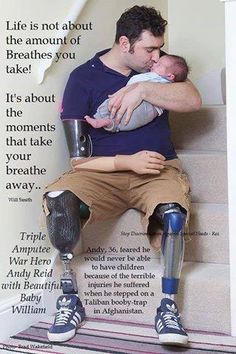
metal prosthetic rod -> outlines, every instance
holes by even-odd
[[[162,215],[163,225],[164,223],[164,229],[162,241],[162,262],[164,270],[162,280],[162,292],[166,294],[177,294],[178,290],[179,280],[183,262],[184,254],[184,229],[186,218],[186,216],[177,204],[173,203],[174,204],[167,204],[161,207],[159,211]]]
[[[78,288],[76,279],[76,275],[73,271],[70,266],[70,261],[71,261],[73,257],[73,253],[60,253],[60,259],[62,260],[64,267],[64,271],[62,275],[61,276],[61,284],[63,292],[63,294],[69,294],[78,293]]]
[[[90,136],[88,133],[89,129],[89,126],[87,122],[83,120],[79,119],[66,119],[64,120],[63,121],[63,125],[66,139],[69,152],[70,158],[83,158],[88,157],[92,155],[92,144]]]

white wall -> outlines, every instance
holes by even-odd
[[[187,60],[191,68],[190,78],[198,87],[202,95],[204,104],[220,104],[224,103],[224,99],[221,88],[221,73],[223,68],[225,68],[225,41],[224,4],[217,0],[168,0],[169,45],[169,52],[184,56]]]

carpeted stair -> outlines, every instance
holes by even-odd
[[[46,315],[43,320],[12,337],[8,342],[0,343],[0,353],[6,354],[13,353],[36,354],[91,354],[95,353],[120,354],[166,354],[175,353],[198,354],[223,354],[236,352],[236,339],[228,336],[217,333],[211,333],[199,331],[193,331],[189,330],[189,343],[184,347],[162,346],[158,340],[153,325],[137,324],[131,321],[121,322],[117,320],[109,320],[105,321],[98,318],[90,319],[79,329],[75,337],[69,341],[64,343],[49,343],[47,339],[47,331],[54,318]]]

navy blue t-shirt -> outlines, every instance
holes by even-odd
[[[132,71],[130,75],[126,76],[107,67],[102,63],[99,57],[109,50],[105,50],[98,53],[90,60],[76,68],[71,74],[66,86],[63,99],[61,119],[83,119],[85,115],[93,116],[96,112],[98,106],[112,94],[126,85],[129,79],[138,72]],[[102,128],[98,129],[91,127],[89,133],[91,137],[93,145],[93,156],[114,156],[118,154],[132,154],[142,150],[147,150],[159,152],[168,159],[176,158],[176,153],[171,139],[168,118],[168,112],[165,110],[161,116],[144,126],[131,131],[114,133],[109,132]]]

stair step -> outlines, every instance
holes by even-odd
[[[186,243],[185,256],[185,261],[190,261],[229,264],[229,252],[228,229],[228,209],[227,204],[192,203],[191,207],[190,228],[191,241]]]
[[[228,264],[229,260],[228,239],[227,205],[214,204],[192,203],[191,210],[191,214],[189,231],[191,236],[191,241],[186,243],[185,260],[203,262]],[[141,223],[141,213],[133,209],[130,209],[119,217],[102,222],[95,223],[86,227],[83,232],[83,249],[85,253],[88,247],[95,248],[101,247],[108,249],[114,247],[123,247],[128,244],[132,248],[142,247],[151,248],[147,237],[144,233],[143,227]],[[151,255],[155,258],[159,257],[157,252],[151,249]]]
[[[199,203],[210,203],[223,204],[227,203],[227,158],[226,153],[222,152],[204,151],[194,151],[178,150],[178,156],[182,162],[183,168],[188,175],[190,182],[191,190],[192,202]]]
[[[202,150],[206,149],[211,150],[226,151],[226,105],[210,105],[208,106],[203,106],[201,110],[197,112],[183,113],[170,112],[170,124],[172,133],[173,141],[177,149]]]
[[[90,317],[127,321],[132,318],[132,322],[149,324],[153,324],[156,311],[162,296],[160,279],[162,274],[162,269],[159,260],[152,258],[149,262],[113,261],[104,260],[100,261],[89,261],[84,258],[88,256],[94,257],[96,254],[89,254],[82,254],[76,263],[78,283],[80,286],[80,296],[86,308],[86,314]],[[180,290],[176,298],[176,301],[183,316],[183,324],[188,329],[226,333],[230,333],[230,325],[229,266],[218,264],[185,262],[183,268],[181,277]],[[144,270],[121,270],[126,264],[131,265],[144,264]],[[106,279],[84,278],[90,276],[97,276],[98,274],[106,276]],[[101,270],[100,268],[105,266],[113,266],[114,270]],[[146,275],[154,277],[143,279],[135,278],[135,276]],[[126,254],[122,253],[114,256],[123,256]],[[133,256],[130,252],[128,256]],[[92,267],[98,267],[93,270]]]

